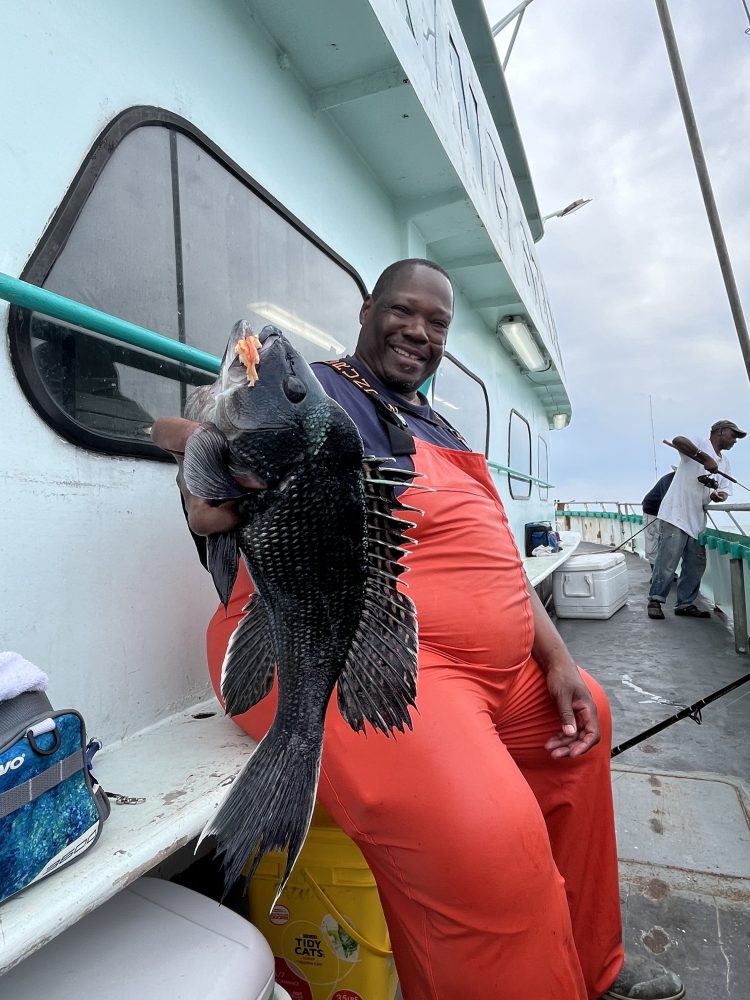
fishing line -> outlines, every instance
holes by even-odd
[[[611,752],[611,759],[616,756],[685,718],[692,718],[698,725],[702,724],[701,710],[709,704],[750,681],[750,672],[735,681],[700,700],[684,708],[679,712],[613,748]]]

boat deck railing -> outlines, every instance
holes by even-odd
[[[749,648],[747,611],[750,592],[750,535],[737,516],[747,512],[750,527],[750,504],[742,503],[709,504],[706,509],[708,525],[698,539],[707,548],[707,569],[700,588],[708,601],[732,622],[736,653],[746,654]],[[559,501],[556,505],[557,530],[578,531],[583,541],[596,543],[631,552],[645,558],[642,504],[619,501]],[[727,523],[737,530],[729,530]]]

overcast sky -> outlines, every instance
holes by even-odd
[[[654,0],[534,0],[526,12],[506,73],[542,214],[552,212],[583,196],[594,201],[566,219],[551,219],[537,248],[559,334],[574,412],[570,428],[551,434],[551,477],[558,500],[641,500],[658,475],[668,471],[676,453],[659,442],[678,434],[707,433],[712,421],[728,417],[750,431],[750,388],[693,165]],[[742,0],[671,0],[670,9],[711,179],[746,317],[750,314],[750,37]],[[750,486],[750,438],[737,443],[730,456],[734,476]],[[485,0],[491,24],[514,8],[518,0]],[[497,38],[502,60],[511,37],[511,27]],[[750,495],[736,486],[734,500],[748,502]]]

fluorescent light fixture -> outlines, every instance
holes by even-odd
[[[279,326],[283,332],[294,333],[327,351],[331,351],[339,355],[344,354],[346,348],[326,331],[301,319],[294,314],[279,306],[268,302],[248,303],[248,308],[272,324]]]
[[[567,426],[568,422],[568,415],[563,413],[553,414],[552,421],[552,429],[557,430],[563,429]]]
[[[517,317],[507,317],[499,322],[498,329],[516,356],[523,367],[529,371],[542,371],[548,367],[549,363],[537,344],[528,325],[521,319]]]
[[[435,402],[439,403],[443,407],[458,411],[459,407],[452,403],[435,394],[434,397]]]

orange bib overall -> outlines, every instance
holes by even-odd
[[[342,719],[333,698],[327,713],[319,798],[343,830],[357,843],[375,875],[391,937],[404,1000],[594,1000],[614,982],[622,961],[618,880],[609,766],[611,727],[608,705],[599,685],[585,677],[597,705],[602,729],[602,743],[580,758],[552,759],[544,749],[545,740],[560,730],[560,720],[539,667],[531,656],[534,628],[521,560],[483,455],[433,446],[417,438],[414,465],[432,491],[406,490],[403,500],[425,511],[410,534],[420,543],[410,548],[404,581],[418,610],[420,649],[414,731],[392,737],[354,733]],[[216,688],[228,638],[239,620],[251,586],[244,569],[226,613],[220,607],[208,627],[208,659]],[[275,692],[235,721],[259,740],[275,713]]]

